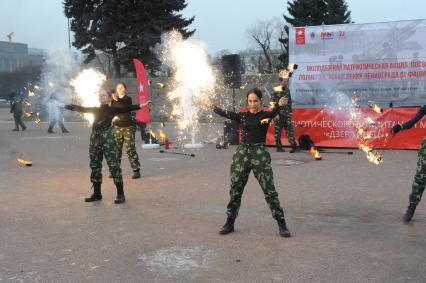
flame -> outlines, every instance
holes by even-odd
[[[316,160],[320,160],[322,159],[319,152],[315,147],[311,147],[310,150],[310,152]]]
[[[29,107],[32,106],[31,102],[27,101],[25,101],[24,104]]]
[[[382,113],[383,111],[384,110],[377,105],[375,104],[370,104],[369,107],[373,109],[376,113]]]
[[[165,86],[165,84],[161,83],[158,82],[157,84],[160,88],[164,88]]]
[[[26,166],[32,166],[32,162],[27,160],[22,159],[18,157],[16,158],[18,162]]]
[[[367,159],[371,162],[377,165],[383,162],[382,155],[378,152],[374,150],[370,147],[364,144],[360,144],[359,147],[359,148],[365,152],[366,156]]]
[[[283,90],[282,86],[280,85],[275,87],[272,89],[276,92],[282,92]]]
[[[375,122],[371,117],[367,117],[366,120],[368,123],[372,125],[376,123]]]
[[[36,96],[35,95],[35,93],[34,92],[29,90],[28,95],[30,97]]]
[[[29,118],[30,117],[31,117],[33,113],[31,112],[24,112],[25,116]]]
[[[82,102],[82,105],[86,107],[95,107],[100,105],[98,93],[102,84],[106,80],[106,76],[94,69],[85,69],[79,73],[75,79],[70,82],[70,83],[74,88],[78,96]],[[85,113],[84,118],[89,121],[90,126],[93,122],[94,118],[93,114],[89,114]]]
[[[150,130],[146,132],[148,133],[153,137],[155,138],[156,136],[154,132]]]
[[[39,90],[41,88],[37,85],[36,85],[33,87],[37,90]]]
[[[271,121],[270,120],[269,118],[265,118],[260,121],[262,125],[263,124],[267,124]]]
[[[167,137],[164,132],[160,129],[159,131],[159,135],[163,142]]]
[[[33,121],[37,124],[41,123],[41,117],[40,119],[39,114],[37,111],[35,121]]]

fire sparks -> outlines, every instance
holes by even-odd
[[[205,108],[204,102],[207,101],[205,97],[210,95],[213,91],[215,76],[208,62],[208,58],[204,46],[184,39],[178,31],[173,31],[166,34],[163,40],[163,48],[161,52],[162,62],[170,68],[174,70],[174,76],[170,85],[168,87],[172,90],[168,94],[168,99],[173,103],[172,119],[177,120],[178,124],[178,128],[182,131],[187,131],[191,135],[193,140],[198,130],[198,120],[200,111]],[[178,139],[184,139],[184,133]]]
[[[40,87],[37,85],[36,85],[33,87],[37,90],[40,90]]]
[[[382,113],[383,111],[383,109],[379,107],[379,106],[373,103],[370,103],[369,106],[371,108],[377,113]]]
[[[159,83],[156,84],[160,87],[158,88],[164,88],[165,86],[165,84],[157,82]]]
[[[371,117],[367,117],[366,119],[367,123],[369,123],[371,125],[377,124],[376,123]]]
[[[320,160],[323,158],[320,155],[319,151],[313,146],[310,149],[310,153],[312,154],[315,159],[316,160]]]
[[[21,158],[18,157],[16,158],[19,163],[24,165],[27,166],[32,166],[32,162],[27,160],[25,160]]]
[[[77,77],[69,83],[74,87],[74,88],[79,98],[82,102],[82,105],[86,107],[92,107],[100,105],[98,94],[101,86],[106,79],[106,76],[94,69],[85,69],[77,75]],[[89,114],[85,113],[84,116],[86,120],[88,120],[91,125],[94,119],[93,114]]]
[[[35,93],[33,91],[29,90],[28,92],[28,96],[31,97],[35,96]]]

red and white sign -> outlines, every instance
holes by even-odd
[[[144,66],[141,61],[137,59],[133,59],[133,62],[135,67],[137,79],[137,103],[140,104],[150,100],[148,85],[148,82],[146,72]],[[135,116],[136,121],[141,122],[143,122],[149,124],[150,122],[150,111],[148,107],[144,107],[146,108],[141,109],[136,112],[136,118]]]
[[[315,109],[293,109],[292,120],[295,137],[297,143],[300,136],[305,134],[309,135],[314,142],[316,146],[354,148],[358,148],[358,136],[355,126],[350,122],[349,111],[344,109],[340,110]],[[369,108],[364,108],[360,110],[364,117],[371,117],[375,124],[363,129],[372,134],[368,144],[374,148],[399,149],[418,149],[423,139],[426,135],[426,117],[422,119],[411,129],[402,131],[395,135],[390,134],[391,128],[396,124],[402,124],[415,116],[419,109],[417,108],[390,108],[386,109],[381,113],[377,113]],[[275,145],[274,130],[274,125],[272,121],[268,130],[266,143],[269,145]],[[284,145],[289,145],[284,128],[281,140]]]

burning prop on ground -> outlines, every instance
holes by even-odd
[[[21,158],[18,157],[16,158],[19,163],[29,167],[30,166],[32,166],[32,162],[27,160],[25,160]]]
[[[319,152],[313,145],[310,149],[310,153],[312,154],[316,161],[317,160],[322,160],[322,157],[321,157]]]

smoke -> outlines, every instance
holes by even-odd
[[[45,106],[50,120],[57,119],[61,117],[59,108],[57,106],[57,102],[70,103],[73,95],[73,91],[69,83],[72,77],[74,77],[79,70],[80,69],[81,59],[77,53],[72,53],[65,51],[60,51],[48,55],[45,63],[42,69],[42,73],[39,85],[39,103]]]

